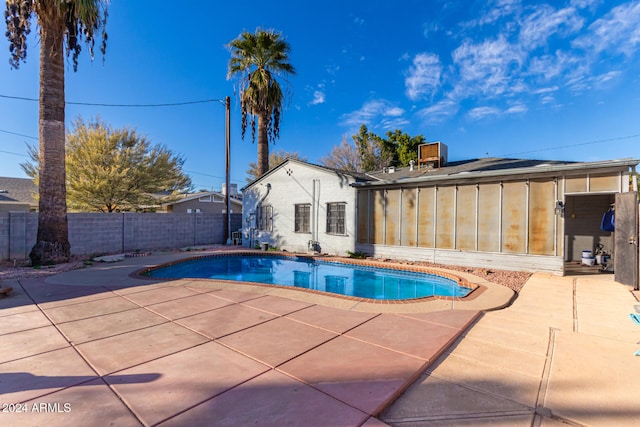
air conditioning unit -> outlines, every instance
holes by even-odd
[[[420,144],[418,147],[418,168],[421,169],[424,167],[438,169],[443,166],[446,165],[448,153],[448,149],[446,145],[440,142],[434,142],[432,143]]]

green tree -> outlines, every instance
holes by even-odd
[[[387,140],[389,145],[395,147],[397,162],[397,166],[408,166],[411,160],[414,160],[417,165],[418,153],[418,145],[422,144],[426,142],[425,138],[421,135],[413,137],[397,129],[397,130],[387,132]]]
[[[342,139],[340,144],[334,146],[332,150],[327,156],[320,159],[322,165],[335,169],[353,172],[362,172],[361,163],[361,159],[357,149],[352,141],[351,144],[345,134]]]
[[[305,161],[306,163],[307,159],[296,152],[287,152],[283,150],[277,150],[279,151],[272,152],[269,156],[269,163],[268,170],[278,165],[288,158]],[[262,174],[258,172],[258,166],[256,162],[250,162],[248,166],[250,168],[246,171],[247,175],[247,183],[250,183],[261,176]]]
[[[323,165],[337,169],[358,172],[366,172],[377,171],[389,166],[408,166],[411,160],[417,161],[417,146],[425,142],[425,138],[421,135],[412,137],[398,129],[386,132],[386,138],[381,137],[369,131],[364,123],[360,128],[359,133],[352,136],[353,145],[344,137],[341,144],[334,147],[329,155],[321,159]]]
[[[79,117],[74,121],[72,131],[68,133],[66,144],[66,169],[67,203],[72,210],[105,212],[138,210],[167,201],[171,197],[157,198],[154,193],[172,193],[188,191],[191,185],[190,178],[181,171],[185,160],[174,154],[164,146],[154,145],[145,137],[130,129],[113,129],[97,118],[86,123]],[[21,165],[25,172],[37,181],[37,150],[33,147],[29,147],[30,156],[33,163],[25,163]]]
[[[279,137],[280,120],[285,97],[280,84],[276,77],[285,77],[295,74],[295,68],[288,62],[290,48],[289,44],[283,40],[281,34],[272,30],[257,29],[255,33],[244,32],[228,44],[231,56],[228,66],[228,78],[239,77],[239,86],[242,117],[242,138],[244,139],[247,123],[249,117],[253,140],[255,141],[256,123],[257,118],[258,136],[258,149],[257,174],[261,175],[268,171],[269,165],[269,148],[268,143]]]
[[[395,146],[388,141],[373,133],[370,133],[366,125],[362,124],[358,133],[352,137],[356,148],[360,157],[362,171],[367,172],[375,171],[391,165],[395,165],[396,153]]]
[[[39,206],[37,242],[29,254],[32,264],[37,265],[67,262],[71,256],[68,234],[65,177],[65,116],[64,55],[72,56],[74,72],[77,68],[80,51],[83,37],[88,46],[92,59],[96,33],[102,28],[102,39],[101,50],[104,55],[106,48],[106,34],[107,2],[102,0],[7,0],[5,9],[6,35],[9,41],[10,63],[13,68],[19,68],[20,62],[26,61],[27,49],[27,37],[31,29],[31,19],[35,14],[39,31],[40,53],[39,116],[40,171],[39,188]]]

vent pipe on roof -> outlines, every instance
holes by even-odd
[[[414,162],[414,160],[410,160],[409,165],[409,171],[414,171],[415,160]]]

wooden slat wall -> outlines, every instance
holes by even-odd
[[[420,251],[423,257],[456,258],[458,265],[461,261],[451,251],[464,255],[471,265],[484,259],[495,258],[493,254],[514,256],[508,259],[517,264],[535,266],[537,270],[547,271],[539,265],[552,259],[562,261],[564,253],[565,220],[555,212],[555,200],[565,200],[565,194],[584,194],[620,191],[621,183],[626,178],[619,173],[534,179],[523,179],[516,181],[457,185],[359,190],[358,241],[362,246],[390,256],[394,254],[413,253],[414,249]],[[534,261],[518,260],[518,256],[540,256]],[[554,262],[548,271],[553,271],[559,264]]]

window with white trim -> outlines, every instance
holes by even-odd
[[[328,234],[346,235],[345,222],[345,209],[346,203],[342,202],[337,203],[327,203],[326,230]]]

